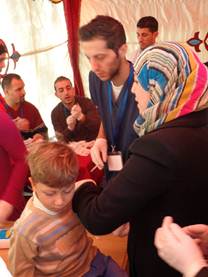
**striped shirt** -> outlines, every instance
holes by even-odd
[[[87,235],[85,229],[81,224],[77,216],[73,213],[72,209],[64,213],[60,214],[50,213],[43,209],[38,203],[38,199],[34,195],[28,202],[20,218],[16,222],[13,228],[13,234],[11,239],[11,243],[9,251],[9,268],[13,276],[30,277],[34,276],[39,277],[47,276],[54,277],[78,277],[89,271],[91,263],[97,253],[97,249],[92,244],[92,240]]]

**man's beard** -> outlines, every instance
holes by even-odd
[[[110,75],[109,80],[115,79],[113,78],[115,77],[119,74],[121,63],[120,59],[118,57],[117,62],[117,66],[115,70],[111,72],[110,71]]]

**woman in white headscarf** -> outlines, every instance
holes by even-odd
[[[91,182],[86,182],[76,191],[73,203],[73,208],[89,231],[98,235],[109,233],[122,224],[130,221],[130,229],[128,237],[128,251],[130,276],[137,277],[167,276],[171,277],[180,276],[180,274],[167,265],[158,257],[154,242],[154,231],[160,226],[164,216],[170,215],[182,226],[197,223],[208,223],[207,213],[208,177],[207,165],[208,159],[208,71],[195,54],[189,47],[175,43],[162,43],[148,48],[139,56],[134,66],[135,70],[135,81],[132,89],[140,111],[140,115],[135,124],[135,129],[139,137],[131,146],[129,150],[130,156],[124,167],[116,177],[102,190]]]

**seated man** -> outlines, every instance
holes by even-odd
[[[41,138],[47,138],[48,134],[47,133],[47,128],[43,121],[39,112],[35,106],[29,102],[25,101],[25,96],[24,83],[20,76],[16,74],[12,73],[3,77],[2,84],[2,88],[4,92],[5,96],[4,100],[5,100],[4,106],[6,111],[13,120],[16,126],[19,130],[24,140],[30,138],[34,139]]]
[[[4,222],[6,220],[16,220],[20,215],[24,207],[25,203],[24,198],[22,194],[23,187],[26,181],[28,174],[28,168],[25,162],[26,149],[22,140],[20,134],[12,121],[6,113],[5,108],[5,100],[0,93],[0,134],[1,132],[0,141],[0,212],[0,221]],[[3,41],[0,38],[0,80],[5,74],[1,74],[3,69],[6,67],[6,61],[8,56],[6,47]]]
[[[151,16],[144,16],[139,19],[137,23],[137,31],[136,33],[139,46],[140,47],[133,52],[133,54],[132,52],[128,58],[132,63],[134,63],[139,54],[145,49],[150,46],[155,44],[158,34],[158,23],[157,19]]]
[[[70,80],[64,76],[60,76],[54,81],[55,95],[62,101],[52,110],[51,117],[52,123],[54,127],[55,133],[58,140],[67,142],[72,141],[78,141],[83,140],[90,141],[95,139],[97,135],[100,123],[100,120],[97,109],[91,101],[91,100],[85,97],[75,95],[75,91]]]

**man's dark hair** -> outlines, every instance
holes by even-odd
[[[140,28],[150,28],[148,29],[152,32],[157,32],[158,30],[158,22],[154,17],[150,16],[147,16],[140,18],[138,22],[137,23],[137,27]]]
[[[126,43],[126,37],[123,25],[117,20],[109,16],[98,15],[87,24],[83,26],[79,29],[79,34],[81,42],[82,41],[90,41],[94,39],[101,39],[107,42],[106,43],[107,48],[111,49],[116,53],[117,53],[119,48],[124,44]]]
[[[60,81],[65,81],[66,80],[70,82],[71,86],[72,86],[71,80],[68,78],[64,76],[61,76],[57,77],[57,78],[54,82],[54,88],[56,92],[56,83]]]
[[[5,75],[2,80],[2,88],[3,90],[11,85],[12,80],[14,79],[18,80],[22,80],[22,79],[19,75],[14,73],[10,73],[10,74]]]

